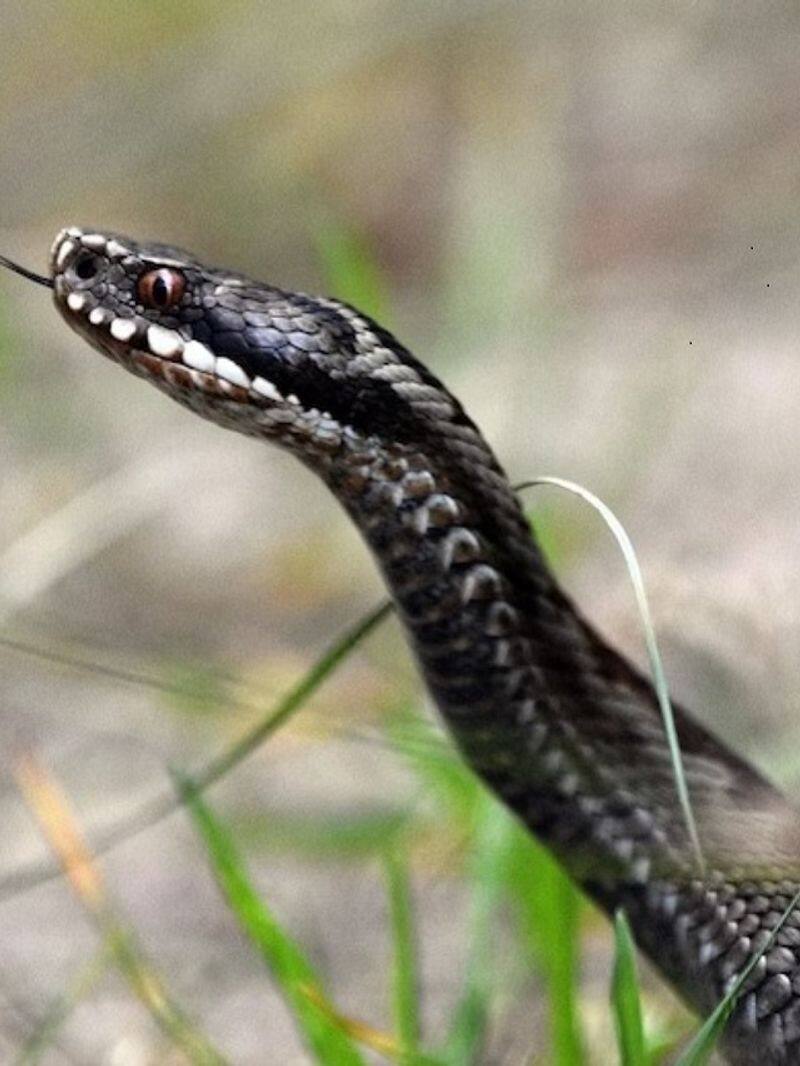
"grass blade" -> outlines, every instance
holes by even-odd
[[[187,803],[195,825],[204,843],[219,885],[230,908],[250,941],[265,961],[293,1012],[301,1037],[314,1054],[316,1061],[324,1066],[363,1066],[363,1060],[341,1025],[319,1006],[325,999],[320,980],[299,946],[284,930],[254,889],[238,852],[229,834],[202,800],[195,784],[179,777],[177,782],[182,799]]]
[[[656,694],[660,709],[669,748],[677,794],[694,854],[697,868],[702,877],[705,872],[705,862],[690,798],[664,670],[658,646],[641,571],[635,551],[625,528],[610,508],[600,499],[581,485],[556,477],[539,477],[515,486],[516,491],[543,485],[548,485],[563,489],[585,501],[601,516],[615,538],[622,552],[632,585],[639,613]]]
[[[581,903],[580,894],[554,858],[519,825],[512,820],[505,882],[528,953],[542,972],[547,992],[552,1046],[551,1059],[555,1066],[577,1066],[585,1061],[579,1021],[579,923]]]
[[[195,788],[202,793],[232,770],[300,709],[321,684],[347,657],[392,611],[392,603],[385,601],[344,632],[300,679],[294,687],[245,735],[213,759],[195,777]],[[92,845],[95,856],[103,854],[163,820],[181,807],[183,799],[173,793],[155,797],[129,816],[107,829]],[[57,864],[37,863],[23,864],[0,880],[0,902],[14,897],[38,885],[62,875],[62,868]]]
[[[634,941],[624,910],[618,910],[614,917],[615,951],[611,995],[612,1012],[616,1030],[621,1066],[647,1066],[648,1058],[646,1051]]]
[[[209,763],[195,778],[194,788],[202,792],[245,759],[298,711],[322,683],[347,657],[361,641],[391,613],[393,606],[391,602],[386,601],[361,619],[313,665],[274,710],[267,715],[238,742]]]
[[[452,747],[440,743],[440,735],[430,723],[403,707],[389,722],[389,734],[398,751],[406,757],[418,777],[447,811],[453,825],[450,835],[469,838],[470,844],[468,876],[470,883],[469,947],[461,992],[451,1016],[448,1035],[439,1055],[449,1066],[465,1066],[479,1061],[485,1038],[495,980],[491,959],[494,940],[493,921],[503,896],[503,881],[510,817],[489,795],[469,768],[455,757]]]
[[[419,1053],[419,1037],[420,1033],[418,996],[419,987],[410,882],[407,854],[401,841],[393,848],[387,848],[384,854],[384,864],[394,951],[392,984],[394,1021],[404,1058],[414,1059]]]
[[[452,1066],[463,1066],[480,1062],[487,1029],[490,1008],[496,977],[491,961],[494,938],[494,919],[503,894],[502,870],[505,866],[511,822],[511,818],[480,789],[476,781],[475,790],[479,805],[475,813],[475,826],[471,844],[470,878],[471,882],[469,949],[462,991],[453,1014],[444,1052],[445,1061]]]

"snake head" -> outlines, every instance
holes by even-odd
[[[125,236],[72,228],[61,230],[50,253],[55,304],[70,326],[113,361],[152,382],[185,405],[214,420],[253,435],[268,436],[306,451],[309,443],[332,451],[348,431],[373,434],[384,430],[395,439],[419,435],[421,428],[464,416],[459,405],[435,377],[388,334],[365,316],[339,301],[289,293],[234,272],[205,266],[193,255],[165,245],[139,243]]]
[[[192,398],[194,407],[201,398],[210,405],[222,400],[267,407],[282,406],[286,398],[272,378],[283,362],[281,351],[289,337],[302,346],[305,342],[298,326],[279,312],[286,299],[277,291],[232,272],[208,268],[187,252],[162,244],[137,242],[124,236],[70,227],[59,232],[51,251],[51,267],[55,304],[69,325],[103,354],[182,400]],[[274,328],[277,317],[284,330]]]

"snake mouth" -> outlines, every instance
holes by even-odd
[[[71,290],[62,275],[56,277],[55,286],[56,301],[63,316],[72,327],[114,361],[132,369],[141,375],[175,388],[263,407],[273,404],[299,403],[297,397],[284,397],[272,383],[261,377],[250,378],[237,363],[227,357],[217,357],[207,345],[185,336],[178,330],[165,327],[132,312],[117,314],[107,308],[89,291]]]
[[[235,401],[244,404],[254,404],[256,398],[249,389],[233,383],[212,370],[206,371],[187,364],[179,356],[153,351],[152,331],[163,327],[148,326],[144,335],[146,339],[141,346],[115,338],[112,331],[116,322],[135,325],[133,319],[114,319],[109,334],[103,341],[103,345],[115,361],[128,365],[141,375],[177,389]],[[168,337],[165,343],[168,352],[172,350]],[[156,345],[163,342],[157,339]]]
[[[185,397],[202,396],[209,400],[225,400],[278,414],[281,410],[297,414],[304,409],[296,394],[284,395],[272,382],[261,376],[250,376],[232,359],[216,355],[208,346],[173,329],[155,323],[127,308],[125,313],[116,314],[102,304],[90,290],[72,290],[62,274],[55,278],[55,298],[58,309],[71,327],[111,360],[169,391],[176,391]]]
[[[251,378],[233,360],[215,355],[206,345],[137,315],[116,316],[84,292],[71,292],[59,305],[62,315],[72,328],[110,359],[154,384],[191,408],[206,414],[227,405],[234,422],[243,418],[259,428],[260,434],[300,440],[307,447],[313,446],[318,453],[330,454],[338,450],[345,434],[354,432],[351,428],[340,424],[329,412],[304,406],[296,394],[283,395],[273,383],[260,376]]]

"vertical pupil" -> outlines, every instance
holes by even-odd
[[[152,291],[152,297],[154,302],[160,306],[165,306],[169,300],[170,289],[168,284],[163,275],[158,274],[153,282]]]

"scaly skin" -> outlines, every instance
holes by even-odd
[[[211,421],[285,446],[321,476],[355,522],[378,562],[414,649],[422,675],[465,757],[485,781],[555,853],[582,887],[609,911],[624,905],[638,944],[691,1006],[707,1014],[766,939],[799,886],[800,820],[794,808],[761,776],[678,707],[677,727],[708,872],[697,873],[679,807],[657,704],[649,684],[586,623],[559,588],[540,554],[509,482],[480,433],[448,390],[389,334],[355,310],[337,301],[284,292],[229,271],[209,268],[180,250],[72,228],[58,235],[51,258],[55,303],[67,322],[101,352]],[[732,1064],[800,1063],[800,912],[795,911],[753,973],[724,1036],[725,1053]]]

